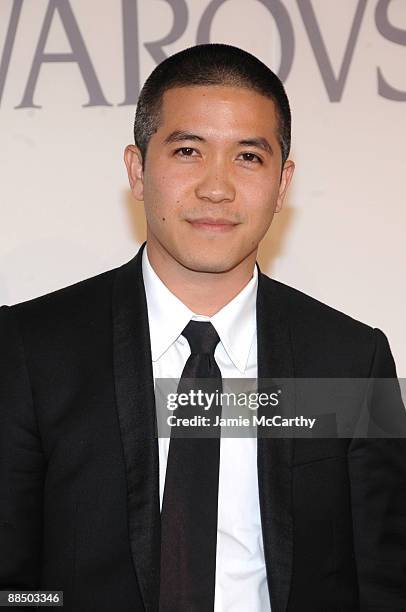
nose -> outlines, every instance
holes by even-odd
[[[215,203],[219,203],[225,201],[233,201],[235,197],[235,187],[231,178],[231,173],[226,163],[218,159],[206,164],[204,174],[201,178],[196,188],[196,194],[198,198]]]

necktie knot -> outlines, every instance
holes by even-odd
[[[215,349],[220,340],[220,339],[213,325],[209,322],[191,320],[182,332],[182,334],[188,341],[192,354],[214,354]]]

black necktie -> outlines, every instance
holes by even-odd
[[[209,429],[214,437],[177,437],[171,433],[161,516],[161,561],[160,612],[212,612],[214,607],[215,571],[217,532],[218,487],[220,448],[220,429]],[[204,392],[213,393],[222,391],[221,373],[213,355],[220,338],[210,322],[190,321],[182,333],[189,342],[191,353],[185,365],[178,387],[178,393],[198,388]],[[210,409],[211,419],[221,412],[221,404],[218,411]],[[185,407],[176,410],[175,415],[185,416]],[[198,385],[189,379],[200,379]],[[183,430],[182,436],[188,436],[187,431]]]

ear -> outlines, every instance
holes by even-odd
[[[284,164],[282,171],[276,208],[275,207],[275,212],[279,212],[282,208],[286,193],[291,181],[295,167],[295,163],[291,160],[287,160]]]
[[[141,151],[139,149],[136,145],[129,145],[125,148],[124,155],[124,159],[127,170],[131,190],[136,200],[143,201],[143,164]]]

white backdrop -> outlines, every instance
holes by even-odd
[[[405,197],[406,87],[406,4],[405,0],[156,0],[0,0],[0,152],[1,184],[0,303],[12,304],[45,293],[109,269],[130,259],[146,236],[142,208],[132,201],[122,160],[123,147],[131,141],[136,92],[158,60],[197,42],[225,42],[238,45],[256,54],[275,71],[282,70],[293,113],[293,157],[298,167],[285,209],[276,217],[260,251],[260,265],[265,272],[367,323],[382,328],[389,337],[400,375],[406,377],[406,334],[404,325],[406,260],[404,242],[406,215]]]

